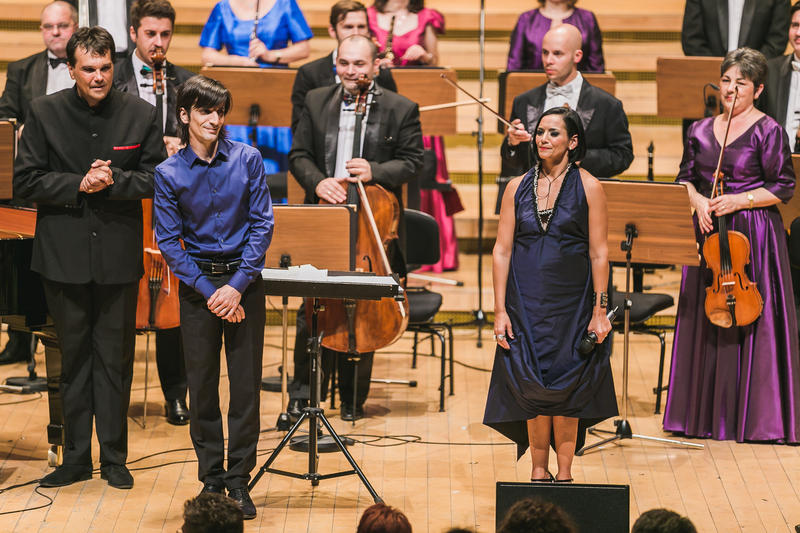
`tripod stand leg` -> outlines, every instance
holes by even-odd
[[[591,450],[605,445],[609,443],[614,442],[623,438],[622,436],[618,435],[613,436],[597,442],[590,445],[585,446],[579,450],[574,454],[577,456],[583,456],[587,452]]]
[[[303,411],[294,426],[288,431],[279,444],[273,451],[267,460],[262,466],[248,485],[248,490],[252,490],[257,483],[275,460],[280,453],[300,427],[303,421],[307,418],[309,418],[309,414],[307,411]],[[316,435],[316,430],[312,432]],[[309,436],[312,433],[310,429]]]
[[[319,416],[319,418],[327,430],[358,476],[373,498],[374,503],[383,503],[383,501],[374,489],[364,474],[359,466],[349,453],[341,439],[332,427],[324,414]]]

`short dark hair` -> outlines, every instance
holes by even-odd
[[[634,524],[631,533],[698,533],[692,522],[688,519],[671,510],[661,508],[647,511],[641,515]]]
[[[405,515],[399,510],[382,503],[376,503],[365,510],[359,522],[357,529],[357,533],[412,533],[412,529],[410,523]]]
[[[800,0],[799,0],[793,4],[790,9],[790,19],[796,11],[800,10]]]
[[[192,108],[200,109],[217,110],[222,115],[227,115],[232,107],[232,97],[230,91],[220,82],[202,75],[195,75],[182,84],[178,89],[176,100],[176,114],[178,118],[177,125],[178,133],[182,143],[186,145],[189,141],[189,127],[180,120],[180,110],[184,108],[189,116]],[[220,128],[220,138],[225,138],[225,128]]]
[[[176,14],[175,10],[168,0],[137,0],[131,6],[129,15],[130,23],[135,32],[140,26],[142,18],[149,17],[160,19],[166,18],[170,20],[174,28]]]
[[[510,508],[496,533],[527,533],[533,531],[540,533],[576,533],[577,530],[566,513],[554,504],[531,498],[526,498],[517,502]]]
[[[577,135],[578,145],[573,149],[569,150],[569,162],[573,163],[581,160],[585,157],[586,151],[585,131],[579,115],[573,110],[566,107],[559,106],[547,110],[540,116],[533,133],[533,157],[535,162],[539,162],[538,150],[535,144],[535,134],[543,117],[550,115],[560,115],[565,125],[567,133],[569,139]]]
[[[424,0],[409,0],[407,10],[412,13],[416,13],[420,11],[424,8]],[[374,0],[374,6],[379,12],[383,13],[385,7],[387,3],[387,0]]]
[[[331,27],[335,28],[337,24],[343,20],[350,12],[364,12],[366,17],[367,10],[364,4],[356,0],[340,0],[332,6],[330,13],[329,22]]]
[[[243,522],[243,514],[237,503],[230,498],[219,493],[203,492],[196,497],[185,501],[183,516],[184,522],[182,528],[183,533],[242,533],[244,529]]]
[[[112,35],[105,29],[98,26],[92,27],[82,27],[77,29],[70,38],[67,44],[66,50],[68,63],[73,67],[76,65],[75,55],[76,49],[80,47],[84,51],[93,55],[103,56],[110,53],[112,60],[115,49],[115,45]]]
[[[346,42],[353,40],[362,40],[367,43],[370,49],[371,53],[371,59],[374,61],[378,56],[379,51],[377,46],[375,42],[367,36],[356,34],[347,37],[340,42],[337,47],[337,54],[340,47]]]
[[[747,47],[743,47],[728,52],[724,58],[720,68],[720,76],[723,76],[727,70],[736,65],[747,80],[752,81],[756,89],[761,85],[765,83],[768,69],[766,57],[760,51]]]

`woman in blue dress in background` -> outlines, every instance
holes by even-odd
[[[583,441],[584,429],[618,413],[609,359],[609,343],[603,342],[612,327],[606,315],[608,267],[607,233],[608,219],[605,195],[598,180],[575,165],[585,154],[585,136],[580,117],[573,111],[559,106],[544,112],[535,130],[536,164],[526,175],[510,180],[503,197],[493,260],[496,352],[483,422],[517,443],[520,458],[530,444],[532,463],[531,481],[551,481],[548,464],[552,434],[558,467],[556,482],[572,481],[571,465],[578,442]],[[595,332],[599,342],[589,355],[581,355],[577,349],[585,332]]]
[[[203,63],[219,66],[243,66],[269,68],[284,67],[290,63],[307,58],[310,52],[309,40],[312,36],[312,32],[295,0],[222,0],[215,5],[201,34],[200,43]],[[257,127],[257,144],[264,159],[265,169],[268,174],[288,170],[288,154],[292,141],[290,127],[262,127]],[[228,125],[227,129],[230,139],[250,144],[249,127]],[[255,18],[257,18],[256,39],[251,40]]]

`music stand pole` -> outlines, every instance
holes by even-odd
[[[638,434],[634,434],[628,419],[628,379],[629,357],[630,313],[632,302],[630,298],[631,289],[630,284],[632,267],[631,262],[632,251],[634,240],[639,235],[635,224],[630,223],[625,226],[626,240],[621,242],[620,247],[626,254],[626,283],[624,309],[623,377],[622,394],[622,418],[614,421],[615,431],[600,429],[592,427],[587,430],[593,435],[599,433],[612,435],[612,436],[592,444],[585,446],[576,452],[575,456],[581,456],[588,451],[618,440],[634,438],[703,449],[704,445],[679,440]]]

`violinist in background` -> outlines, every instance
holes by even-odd
[[[114,87],[121,91],[137,95],[154,106],[157,100],[153,85],[154,57],[158,48],[164,55],[168,51],[173,33],[175,10],[167,0],[136,0],[130,9],[130,37],[135,46],[134,51],[115,63]],[[166,420],[172,425],[186,425],[189,421],[189,414],[186,402],[187,384],[179,328],[156,329],[156,359],[161,386],[165,401]],[[177,135],[176,101],[176,88],[194,74],[165,60],[164,65],[166,95],[162,99],[162,124],[167,155],[172,156],[180,147],[180,140]],[[145,219],[145,225],[152,228],[152,221]]]
[[[684,267],[677,312],[668,397],[664,418],[664,429],[695,437],[742,441],[800,442],[800,365],[796,316],[784,227],[776,204],[788,201],[794,193],[795,177],[791,162],[789,140],[782,126],[754,107],[754,100],[761,95],[767,74],[767,62],[763,54],[750,48],[740,48],[727,54],[721,66],[720,87],[725,114],[696,121],[690,128],[677,181],[686,184],[694,212],[698,244],[703,244],[704,236],[716,232],[717,217],[725,216],[730,229],[743,233],[750,241],[749,278],[756,283],[764,303],[762,315],[749,325],[724,328],[713,325],[704,313],[705,290],[713,278],[704,260],[699,267]],[[725,185],[725,193],[710,200],[713,179],[725,133],[735,88],[739,94],[730,119],[730,130],[721,168]]]
[[[349,182],[378,183],[396,196],[402,209],[402,185],[415,177],[422,164],[423,152],[418,106],[406,98],[375,84],[373,80],[380,62],[376,45],[366,36],[354,35],[340,41],[338,46],[336,68],[342,84],[312,90],[306,96],[304,110],[295,129],[293,145],[290,154],[290,170],[306,192],[305,203],[316,203],[321,200],[334,204],[344,203],[348,198],[346,187]],[[353,406],[353,363],[341,357],[339,367],[339,387],[342,402],[341,411],[343,420],[351,420],[363,417],[363,405],[368,395],[372,365],[372,353],[363,353],[358,368],[357,399]],[[365,75],[371,83],[368,98],[367,112],[363,127],[361,158],[352,158],[355,126],[354,98],[358,93],[357,79]],[[293,405],[308,400],[308,367],[294,370]],[[394,241],[389,246],[389,260],[393,272],[405,273],[401,242]],[[330,370],[335,352],[323,350],[323,384]],[[307,335],[307,329],[298,325],[297,345]],[[404,236],[400,219],[400,241]],[[330,130],[339,134],[327,135]]]

